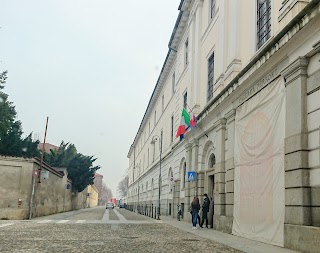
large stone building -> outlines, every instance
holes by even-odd
[[[315,252],[319,250],[320,226],[320,134],[320,5],[318,0],[182,0],[179,7],[179,14],[170,39],[168,53],[139,129],[129,151],[129,188],[128,203],[130,207],[154,216],[160,192],[161,214],[176,217],[177,205],[181,205],[184,219],[190,221],[188,208],[195,194],[201,198],[205,192],[211,197],[210,219],[214,229],[244,237],[305,252]],[[175,137],[183,107],[198,117],[197,127],[188,131],[182,141]],[[188,182],[187,177],[189,171],[197,171],[197,182]],[[160,144],[162,148],[160,164]]]

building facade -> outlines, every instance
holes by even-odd
[[[189,221],[191,217],[188,208],[194,196],[202,197],[205,192],[211,197],[210,222],[213,229],[264,242],[305,252],[317,252],[319,247],[320,225],[320,58],[320,0],[182,0],[179,7],[179,14],[170,39],[168,53],[137,133],[128,153],[129,163],[129,180],[128,205],[133,209],[154,217],[160,200],[160,214],[176,217],[179,205],[183,212],[183,218]],[[182,141],[174,136],[180,122],[182,107],[197,117],[197,126],[186,133]],[[190,171],[197,172],[197,180],[189,183],[187,176]]]
[[[99,206],[104,205],[106,204],[106,200],[103,192],[103,175],[99,174],[100,173],[95,173],[94,181],[94,185],[98,191],[98,204]]]
[[[99,192],[95,186],[96,185],[88,185],[86,189],[87,194],[87,198],[86,207],[90,208],[99,206],[98,205],[98,198]]]

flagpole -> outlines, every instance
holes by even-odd
[[[187,102],[186,104],[190,111],[191,114],[192,110],[188,104]]]

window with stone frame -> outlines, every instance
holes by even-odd
[[[183,96],[183,109],[184,107],[187,111],[187,106],[188,106],[187,102],[188,98],[187,96],[187,92],[185,92]]]
[[[162,95],[162,114],[164,111],[164,106],[165,108],[164,103],[164,95]]]
[[[209,168],[213,168],[216,162],[215,155],[213,154],[211,154],[209,158]]]
[[[209,101],[212,97],[213,99],[213,95],[214,77],[214,53],[212,53],[208,60],[208,84],[207,97],[207,101]]]
[[[214,16],[215,14],[215,8],[216,0],[211,0],[210,13],[211,20]]]
[[[271,0],[257,0],[257,49],[259,49],[271,36]]]
[[[188,53],[189,49],[189,45],[188,38],[185,43],[185,66],[187,66],[189,62],[189,57]]]
[[[173,73],[172,78],[172,95],[174,95],[175,89],[175,73]]]
[[[173,187],[173,172],[171,167],[169,170],[169,179],[168,177],[169,185],[168,183],[169,187],[169,193],[172,193],[173,189],[172,185]]]
[[[172,114],[171,119],[171,144],[173,142],[174,138],[174,117]]]

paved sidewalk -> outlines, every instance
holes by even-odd
[[[211,229],[204,229],[198,228],[200,229],[193,230],[191,224],[183,221],[178,221],[167,216],[161,216],[159,223],[166,223],[181,230],[198,235],[199,236],[222,244],[244,252],[251,253],[294,253],[298,252],[285,248],[279,247],[264,243],[236,236],[229,234],[224,233]]]

